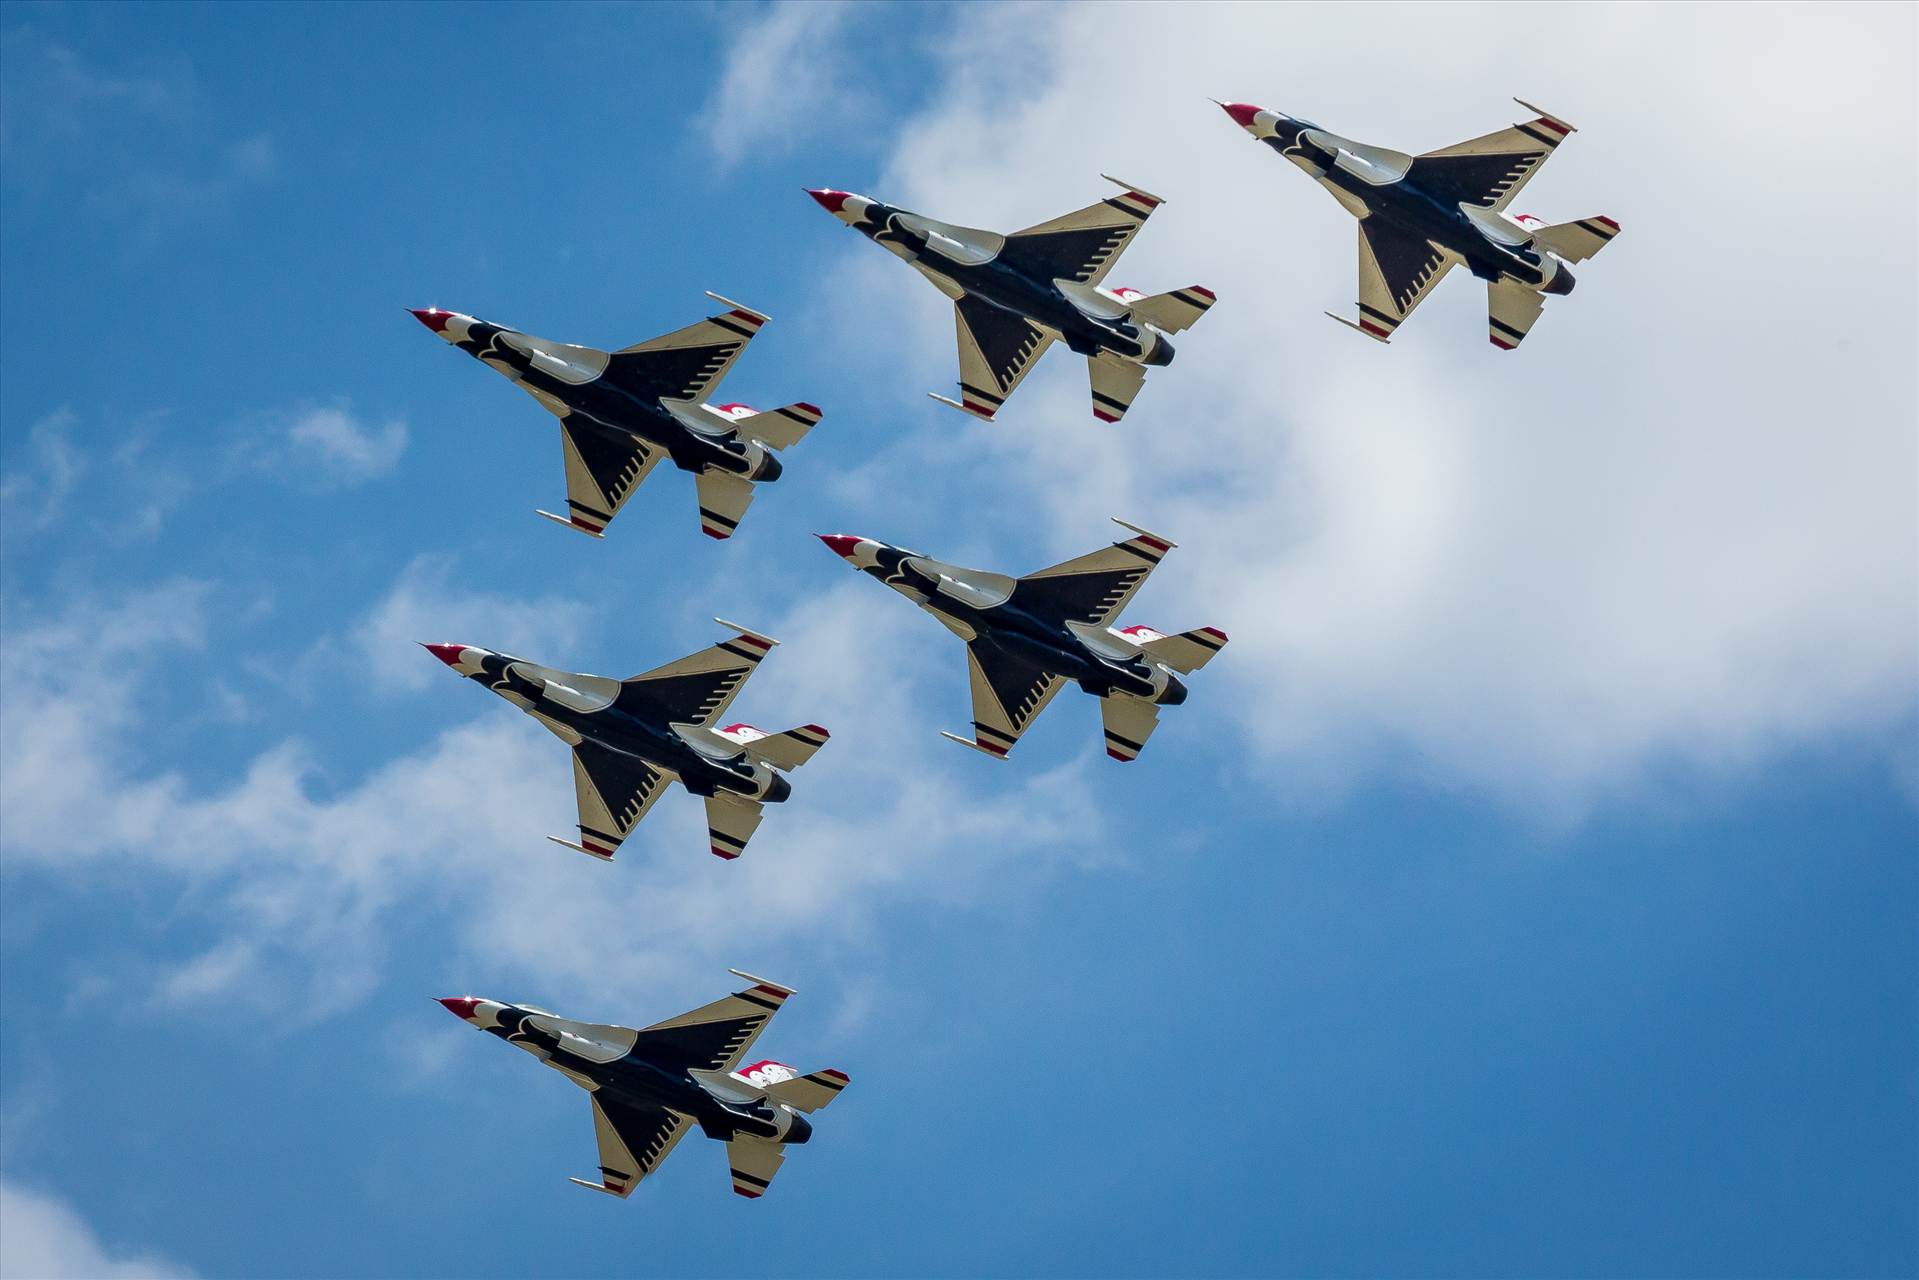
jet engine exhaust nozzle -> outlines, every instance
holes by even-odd
[[[1142,359],[1143,364],[1150,367],[1164,367],[1171,364],[1176,354],[1174,346],[1162,335],[1155,334],[1155,341],[1153,347]]]
[[[783,776],[775,773],[769,781],[765,794],[760,799],[766,803],[779,803],[785,801],[790,797],[792,789],[790,781]]]
[[[1176,675],[1168,673],[1166,686],[1155,700],[1161,706],[1177,706],[1184,703],[1188,696],[1188,688]]]
[[[807,1117],[795,1113],[791,1118],[789,1126],[781,1141],[788,1145],[798,1145],[806,1143],[813,1134],[813,1127]]]
[[[1541,291],[1549,295],[1560,296],[1570,295],[1576,284],[1576,280],[1571,271],[1562,264],[1547,283],[1543,287]]]

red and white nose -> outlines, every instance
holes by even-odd
[[[438,308],[409,309],[411,314],[425,326],[448,342],[458,342],[465,338],[473,321],[472,317]]]
[[[438,998],[437,1002],[457,1017],[471,1024],[482,1027],[495,1024],[497,1020],[494,1014],[505,1007],[500,1003],[472,996]]]
[[[851,192],[828,188],[807,189],[807,193],[824,209],[844,222],[851,224],[858,223],[874,202],[867,198]]]
[[[1256,137],[1270,136],[1274,131],[1273,125],[1280,118],[1278,113],[1251,104],[1220,102],[1220,106],[1238,125]]]
[[[882,544],[870,539],[844,534],[821,534],[816,536],[831,550],[857,568],[864,569],[877,565],[876,551]]]
[[[480,659],[489,652],[473,646],[451,643],[422,643],[422,647],[441,661],[462,675],[480,670]]]

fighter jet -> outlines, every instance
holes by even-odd
[[[1215,293],[1197,285],[1149,297],[1127,288],[1108,290],[1100,285],[1129,241],[1163,200],[1110,177],[1125,193],[1010,235],[947,224],[852,193],[830,189],[809,189],[808,194],[830,213],[914,266],[956,305],[960,371],[958,400],[934,393],[933,399],[990,421],[1053,340],[1088,358],[1094,416],[1107,424],[1120,421],[1140,389],[1148,366],[1167,366],[1175,354],[1167,336],[1193,325],[1215,302]]]
[[[858,536],[816,535],[845,561],[908,597],[967,643],[973,710],[973,734],[943,736],[1004,760],[1025,730],[1069,679],[1100,699],[1108,755],[1123,762],[1136,759],[1156,725],[1159,707],[1183,704],[1189,692],[1179,676],[1202,668],[1228,641],[1225,633],[1210,626],[1170,636],[1144,626],[1114,627],[1116,617],[1174,543],[1116,518],[1114,522],[1136,535],[1092,553],[1019,578],[941,563],[916,552]]]
[[[763,413],[739,403],[704,403],[768,317],[717,295],[707,294],[729,310],[662,337],[612,352],[550,341],[438,307],[411,311],[424,326],[509,378],[560,421],[569,514],[563,517],[540,509],[536,514],[597,538],[662,457],[694,475],[703,533],[721,540],[733,534],[754,496],[754,483],[776,480],[784,469],[775,451],[795,446],[822,417],[820,409],[803,401]]]
[[[1539,317],[1546,295],[1569,295],[1576,281],[1567,266],[1594,256],[1620,232],[1619,223],[1600,215],[1559,224],[1505,213],[1510,202],[1575,127],[1524,101],[1537,118],[1478,138],[1416,156],[1355,142],[1302,120],[1244,103],[1220,103],[1225,112],[1248,133],[1313,176],[1359,223],[1358,322],[1326,313],[1383,344],[1454,265],[1463,265],[1488,284],[1489,340],[1501,350],[1515,350]]]
[[[777,641],[721,619],[715,620],[739,636],[625,681],[564,671],[470,645],[438,643],[423,646],[457,673],[487,687],[527,713],[571,747],[579,816],[579,842],[548,836],[555,843],[608,862],[672,780],[705,800],[712,854],[727,860],[737,858],[763,818],[763,805],[787,800],[792,784],[778,771],[802,767],[829,738],[828,730],[813,724],[772,735],[742,722],[716,727],[752,672]]]
[[[643,1029],[571,1021],[536,1008],[468,996],[439,999],[439,1003],[466,1022],[528,1052],[590,1093],[599,1152],[599,1179],[570,1178],[575,1185],[625,1198],[666,1159],[680,1139],[695,1125],[708,1137],[727,1143],[735,1193],[760,1198],[783,1163],[785,1146],[807,1143],[813,1132],[807,1115],[828,1106],[850,1081],[845,1071],[825,1070],[802,1075],[790,1066],[769,1059],[739,1066],[763,1028],[793,990],[733,969],[749,986],[710,1004]]]

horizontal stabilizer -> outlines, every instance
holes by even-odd
[[[811,403],[797,402],[778,409],[736,418],[733,425],[742,436],[757,440],[775,449],[786,449],[795,446],[822,417],[822,411]]]
[[[834,1100],[850,1081],[845,1072],[829,1069],[772,1084],[763,1090],[766,1097],[808,1113],[825,1108]]]
[[[738,857],[763,819],[763,807],[759,802],[725,794],[716,794],[705,799],[711,852],[722,859],[732,860]]]
[[[1571,263],[1581,262],[1596,255],[1620,232],[1620,225],[1610,217],[1596,216],[1567,223],[1551,225],[1535,230],[1533,244]]]
[[[728,1155],[735,1193],[748,1198],[757,1198],[762,1196],[783,1162],[783,1144],[752,1136],[739,1136],[728,1142]]]
[[[1143,365],[1103,353],[1088,359],[1094,416],[1103,423],[1117,423],[1124,416],[1143,384],[1146,372]]]
[[[1125,695],[1109,695],[1101,698],[1101,705],[1107,754],[1118,761],[1129,762],[1137,758],[1157,724],[1158,708],[1156,704]]]
[[[1502,350],[1513,350],[1523,341],[1542,312],[1545,297],[1537,291],[1512,282],[1503,280],[1488,283],[1489,337],[1492,344]]]
[[[734,473],[716,470],[705,470],[696,474],[696,491],[702,530],[708,536],[722,540],[731,537],[754,497],[753,483]]]
[[[1227,642],[1228,638],[1224,632],[1212,627],[1201,628],[1170,636],[1164,635],[1144,626],[1133,626],[1121,629],[1121,634],[1132,640],[1151,658],[1181,673],[1189,673],[1203,667]]]
[[[1165,293],[1129,300],[1132,316],[1166,333],[1178,333],[1191,326],[1216,303],[1216,295],[1209,289],[1195,285]]]
[[[741,746],[750,755],[777,769],[792,770],[803,766],[830,738],[829,732],[822,726],[811,724],[777,734],[768,734],[748,724],[733,724],[717,730],[716,734]]]

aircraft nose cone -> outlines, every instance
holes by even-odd
[[[807,189],[807,193],[823,208],[836,216],[840,213],[849,197],[850,193],[833,189]]]
[[[467,996],[459,997],[439,998],[438,1002],[456,1016],[464,1020],[470,1021],[473,1016],[475,1007],[480,1002],[478,998]]]
[[[457,667],[467,646],[447,643],[429,644],[423,642],[422,647],[450,667]]]
[[[840,534],[815,535],[833,552],[843,558],[849,559],[853,556],[855,548],[862,539],[856,536]]]
[[[1263,108],[1243,103],[1220,103],[1221,108],[1242,128],[1250,127],[1255,117]]]
[[[446,329],[451,313],[437,308],[428,309],[410,309],[413,316],[435,333],[441,333]]]

